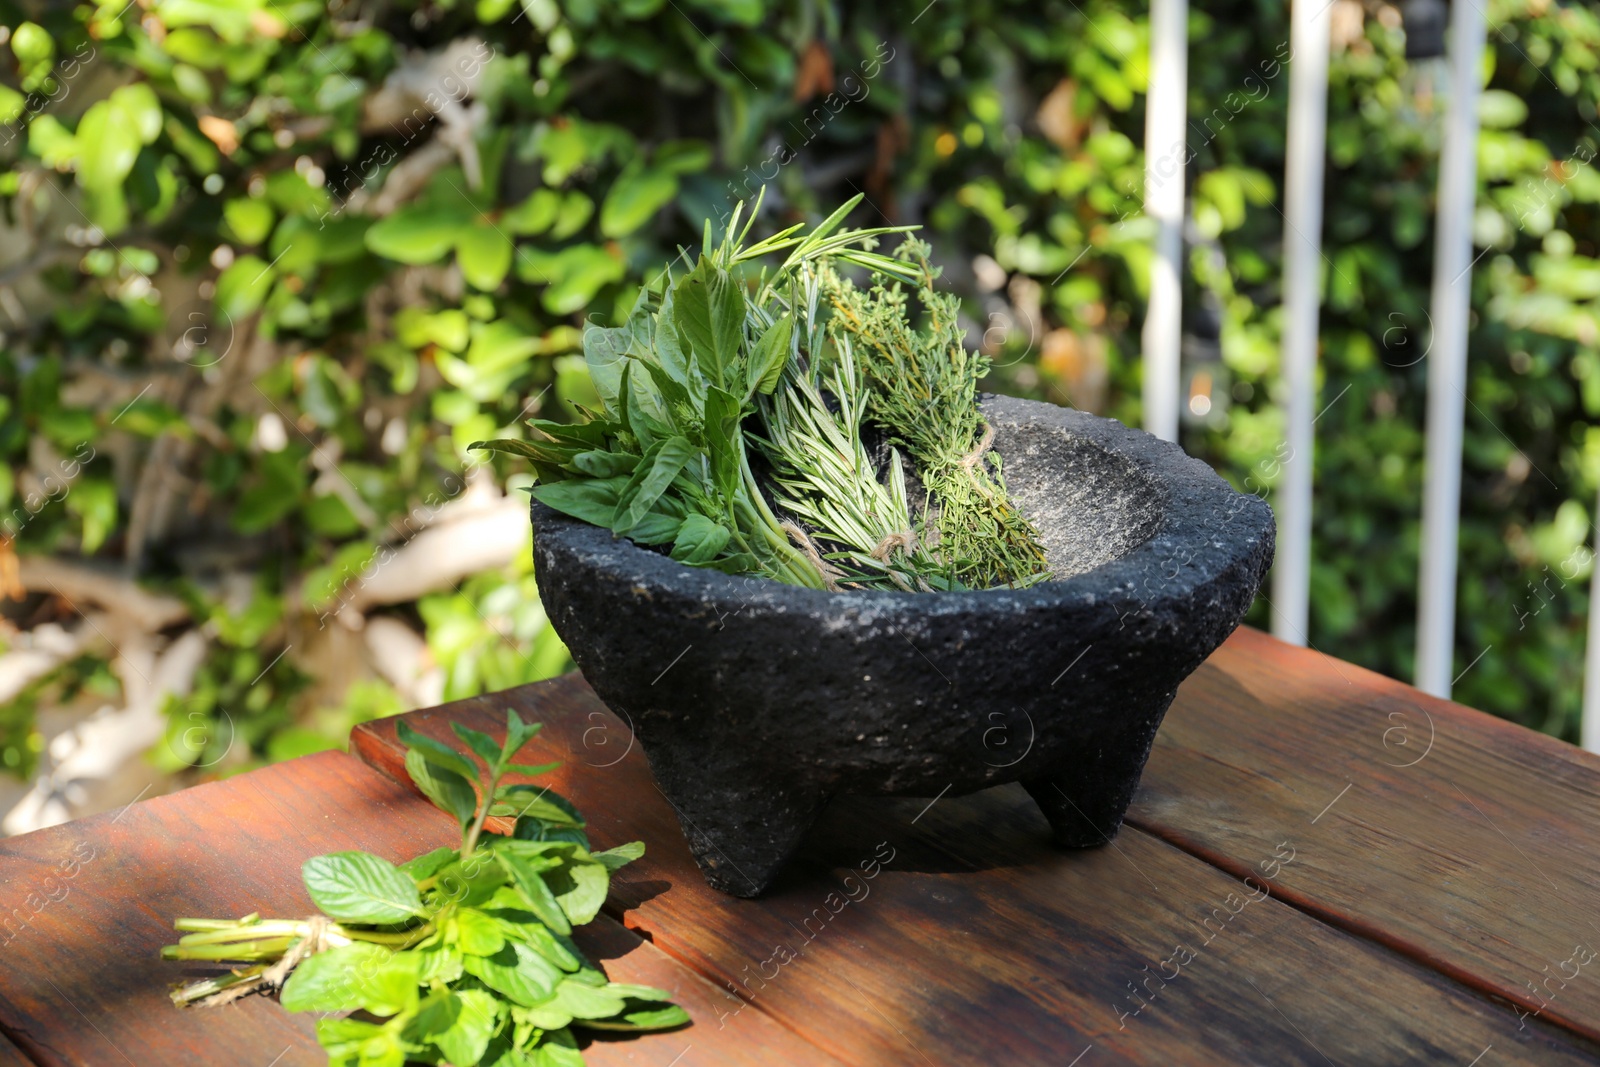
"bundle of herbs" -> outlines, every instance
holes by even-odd
[[[323,1013],[316,1031],[333,1067],[398,1067],[410,1063],[520,1067],[583,1067],[575,1029],[643,1032],[685,1025],[690,1017],[659,989],[609,982],[569,939],[573,928],[593,920],[607,896],[610,873],[644,853],[641,842],[591,852],[581,816],[568,801],[532,783],[500,784],[505,774],[541,775],[557,765],[525,766],[512,761],[539,729],[509,712],[504,745],[481,732],[452,723],[458,738],[485,763],[480,773],[470,755],[399,724],[408,771],[419,788],[462,826],[461,847],[437,849],[398,866],[372,854],[353,851],[315,857],[303,864],[302,879],[320,914],[304,919],[178,919],[174,926],[187,935],[161,952],[166,960],[232,962],[231,972],[178,987],[171,996],[178,1006],[226,1004],[248,994],[278,992],[285,1009]],[[485,828],[492,815],[515,818],[511,835],[496,835]],[[366,1017],[328,1017],[355,1011]]]
[[[532,441],[500,439],[473,445],[530,459],[540,480],[532,492],[544,505],[645,545],[659,546],[680,562],[822,589],[861,588],[915,592],[1026,585],[1049,577],[1038,534],[1010,501],[977,396],[988,360],[963,346],[955,297],[938,292],[926,245],[908,236],[892,256],[875,251],[879,239],[911,228],[841,229],[858,196],[808,232],[800,225],[753,242],[740,204],[719,243],[707,222],[702,253],[687,273],[664,272],[657,286],[643,290],[625,325],[585,331],[584,356],[603,406],[578,424],[531,419]],[[921,507],[912,507],[911,479],[924,490]],[[874,463],[873,441],[887,443],[887,454]],[[907,302],[908,287],[917,293],[917,312]]]

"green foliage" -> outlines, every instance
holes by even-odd
[[[1183,442],[1247,490],[1269,495],[1285,461],[1276,399],[1288,12],[1259,0],[1219,0],[1191,13],[1189,159],[1145,161],[1140,150],[1148,73],[1145,13],[1110,1],[823,6],[761,0],[673,5],[626,0],[328,5],[309,1],[50,5],[3,0],[0,76],[0,312],[0,513],[7,549],[115,563],[197,602],[196,626],[225,605],[228,570],[259,575],[277,613],[253,642],[213,644],[200,679],[228,714],[256,760],[338,732],[345,702],[318,690],[302,641],[377,553],[413,535],[408,517],[452,499],[472,441],[518,438],[529,415],[564,425],[602,401],[583,368],[585,319],[624,320],[655,268],[766,183],[765,234],[864,191],[856,223],[919,222],[992,368],[988,385],[1139,420],[1138,353],[1150,230],[1139,214],[1146,162],[1167,173],[1187,163],[1192,221],[1186,305],[1216,309],[1223,360],[1212,414],[1185,426]],[[1492,0],[1474,273],[1458,646],[1461,699],[1570,738],[1575,736],[1589,559],[1583,552],[1600,474],[1600,368],[1592,351],[1600,322],[1593,121],[1600,96],[1600,16],[1585,6]],[[1403,678],[1411,671],[1438,106],[1403,57],[1403,32],[1384,4],[1332,55],[1321,362],[1312,643]],[[522,567],[472,578],[393,610],[420,625],[451,697],[539,677],[567,666]],[[23,770],[37,747],[22,700],[1,742]],[[697,522],[674,549],[691,560],[727,552],[716,531]],[[264,700],[242,690],[284,648]],[[177,762],[203,768],[213,756],[178,743]],[[38,595],[11,618],[49,616]],[[66,665],[39,692],[70,690]]]
[[[592,852],[579,815],[561,796],[526,783],[500,788],[505,774],[536,776],[556,767],[515,764],[516,755],[540,730],[508,710],[505,742],[459,724],[451,724],[463,750],[398,724],[413,779],[447,814],[463,816],[453,799],[444,802],[432,792],[441,776],[456,780],[465,798],[462,847],[436,849],[399,866],[369,853],[349,851],[313,857],[302,866],[305,887],[322,914],[306,921],[177,919],[176,928],[191,932],[161,953],[165,959],[231,961],[239,966],[228,976],[194,982],[173,992],[175,1004],[221,1005],[254,990],[280,989],[281,1004],[289,1011],[360,1012],[366,1017],[319,1020],[316,1031],[333,1067],[435,1063],[516,1067],[552,1063],[582,1065],[574,1030],[646,1031],[685,1026],[690,1017],[660,989],[610,982],[568,939],[574,927],[593,921],[605,901],[611,872],[644,854],[642,842]],[[484,831],[492,814],[515,819],[509,837]]]
[[[734,573],[749,572],[812,588],[884,584],[885,588],[928,589],[930,578],[947,587],[949,566],[900,540],[915,542],[896,455],[886,490],[862,446],[861,379],[852,371],[831,378],[831,394],[844,406],[835,417],[817,390],[819,369],[830,359],[816,315],[818,280],[837,261],[903,276],[908,265],[870,251],[882,229],[838,230],[857,197],[807,233],[798,225],[762,241],[747,241],[752,220],[739,230],[745,204],[738,205],[719,244],[707,223],[702,257],[680,281],[667,269],[661,289],[645,288],[624,326],[587,330],[584,355],[604,408],[576,426],[531,419],[534,442],[502,439],[473,446],[531,459],[542,481],[532,494],[547,506],[645,544],[670,545],[675,560]],[[822,558],[806,530],[774,516],[753,473],[746,447],[744,420],[757,412],[765,438],[754,439],[795,513],[818,522],[818,535],[847,549],[831,557],[852,565],[843,571]],[[748,290],[731,271],[780,254],[783,259]],[[977,420],[973,374],[956,417],[968,426]],[[777,393],[775,405],[758,404],[758,398]],[[806,319],[797,336],[795,317]]]

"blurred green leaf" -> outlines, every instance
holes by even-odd
[[[461,233],[471,225],[472,215],[464,205],[456,206],[406,209],[382,219],[365,232],[365,244],[376,254],[404,263],[416,265],[436,262],[455,246]]]
[[[506,234],[493,225],[476,225],[462,231],[457,244],[457,257],[464,277],[468,283],[479,289],[491,291],[498,288],[510,269],[514,248]]]
[[[608,237],[622,237],[636,230],[675,196],[678,189],[678,182],[675,176],[667,171],[648,167],[636,158],[626,166],[611,186],[601,207],[600,220],[601,232]]]

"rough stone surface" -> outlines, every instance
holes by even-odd
[[[1062,846],[1103,844],[1116,834],[1176,686],[1240,623],[1272,561],[1275,521],[1263,500],[1239,493],[1176,446],[1111,420],[1035,402],[996,397],[984,400],[1012,495],[1039,528],[1058,579],[1026,589],[939,594],[852,591],[828,593],[690,567],[534,503],[536,577],[549,617],[598,695],[631,725],[709,883],[729,893],[753,897],[769,884],[828,799],[836,793],[938,796],[1019,780],[1039,804]]]

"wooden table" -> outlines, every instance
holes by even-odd
[[[1329,658],[1241,630],[1185,685],[1163,727],[1128,824],[1110,847],[1074,853],[1051,849],[1043,820],[1017,787],[941,799],[839,799],[774,892],[756,902],[722,896],[704,886],[636,745],[577,676],[409,714],[413,726],[444,738],[453,720],[497,732],[506,705],[547,724],[536,757],[566,760],[552,783],[584,809],[598,847],[643,838],[648,855],[619,873],[607,911],[580,939],[614,978],[669,988],[696,1020],[682,1031],[592,1045],[589,1063],[689,1067],[722,1064],[1312,1064],[1594,1064],[1600,1048],[1600,760],[1560,743]],[[177,1012],[164,995],[183,967],[155,959],[174,915],[310,914],[297,869],[309,855],[358,847],[398,860],[452,840],[453,827],[405,784],[391,720],[358,729],[350,752],[313,756],[0,843],[0,900],[10,921],[0,966],[0,1064],[221,1064],[272,1067],[322,1063],[311,1022],[258,997],[214,1012]]]

